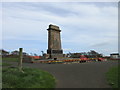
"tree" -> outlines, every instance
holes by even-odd
[[[38,56],[35,52],[34,55],[34,56]]]
[[[97,53],[99,52],[97,52],[93,50],[89,50],[91,51],[87,53],[89,57],[93,58],[98,57],[102,57],[104,55]]]

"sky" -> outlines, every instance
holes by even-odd
[[[58,25],[61,30],[61,36],[62,48],[65,54],[66,53],[70,52],[72,53],[87,52],[91,50],[94,50],[104,55],[108,55],[112,53],[117,53],[118,51],[118,3],[116,2],[4,2],[1,4],[0,2],[0,9],[2,9],[2,12],[0,12],[2,16],[2,28],[2,48],[6,50],[11,52],[12,51],[20,49],[18,48],[23,48],[25,52],[29,53],[35,53],[39,55],[41,55],[43,50],[45,54],[48,48],[48,31],[47,31],[49,24]]]

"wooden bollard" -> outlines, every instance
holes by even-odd
[[[23,72],[22,67],[22,63],[23,55],[22,54],[23,48],[19,48],[19,59],[18,66],[20,71]]]

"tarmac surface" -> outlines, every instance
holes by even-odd
[[[32,63],[23,63],[23,66],[37,68],[50,72],[56,79],[57,84],[56,87],[57,88],[111,88],[111,86],[107,83],[106,76],[105,76],[107,71],[111,68],[109,67],[117,66],[118,64],[118,62],[116,61],[106,61],[102,62],[90,62],[82,63],[66,64],[48,64]],[[16,63],[13,64],[16,65]]]

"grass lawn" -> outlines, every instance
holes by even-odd
[[[2,73],[2,87],[5,88],[55,88],[55,78],[49,73],[45,71],[37,69],[31,68],[23,68],[24,73],[23,73],[19,71],[18,72],[18,68],[3,68]]]
[[[11,61],[18,62],[18,58],[12,58],[8,57],[4,57],[3,56],[2,61]]]
[[[10,66],[11,64],[4,62],[3,61],[2,66]]]
[[[2,61],[0,61],[0,66],[2,66]]]
[[[118,86],[120,87],[119,83],[120,84],[120,80],[118,80],[119,78],[118,78],[118,74],[120,74],[120,72],[118,71],[118,66],[110,68],[110,70],[106,73],[107,80],[109,84],[112,86],[112,88],[118,88]],[[119,67],[120,67],[120,66]],[[119,73],[118,72],[119,72]]]

